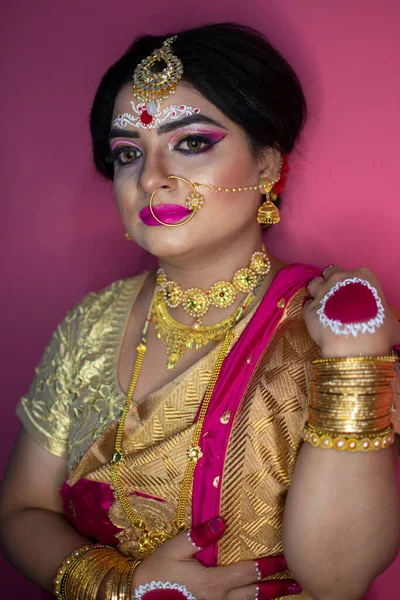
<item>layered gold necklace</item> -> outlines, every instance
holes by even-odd
[[[186,512],[190,497],[196,464],[203,454],[200,444],[201,435],[204,421],[216,383],[224,361],[229,351],[234,335],[234,327],[252,304],[255,298],[256,293],[250,293],[243,304],[232,315],[229,326],[225,333],[213,371],[200,407],[199,414],[189,448],[186,451],[187,463],[180,490],[175,517],[172,522],[175,533],[171,535],[164,529],[151,532],[147,523],[143,518],[137,515],[130,503],[120,477],[120,469],[126,458],[122,446],[122,442],[126,419],[134,392],[140,373],[142,364],[147,348],[147,331],[153,309],[155,296],[143,329],[141,342],[137,348],[137,354],[132,376],[123,411],[118,426],[113,455],[111,461],[111,480],[116,495],[133,528],[141,531],[138,541],[139,553],[137,558],[142,559],[152,553],[155,549],[174,535],[186,531],[189,527],[186,518]]]
[[[198,415],[190,445],[186,451],[187,463],[180,489],[176,512],[172,524],[175,534],[185,532],[189,527],[185,517],[190,498],[196,464],[203,454],[200,444],[202,430],[206,414],[224,361],[229,352],[234,335],[234,327],[248,311],[255,299],[260,284],[268,270],[269,266],[260,277],[259,283],[253,290],[249,292],[242,304],[235,310],[231,316],[217,324],[207,327],[219,332],[219,340],[223,339]],[[113,455],[111,461],[111,479],[114,490],[119,501],[133,528],[140,531],[138,542],[139,552],[137,558],[142,559],[149,555],[159,546],[172,536],[164,529],[151,532],[147,523],[144,519],[136,514],[130,502],[121,480],[120,469],[126,459],[122,444],[125,423],[147,348],[147,334],[149,323],[158,316],[157,302],[163,307],[163,294],[156,288],[142,332],[141,341],[137,348],[137,353],[134,367],[122,414],[118,426]],[[181,325],[173,320],[173,328],[178,326],[186,330],[199,331],[193,327]],[[166,320],[171,319],[166,308],[162,315]],[[199,344],[205,340],[201,338]]]
[[[243,307],[247,305],[249,298],[259,286],[270,269],[270,262],[264,248],[263,251],[253,253],[247,267],[237,270],[230,281],[219,281],[215,283],[207,290],[192,288],[185,290],[177,283],[167,279],[165,272],[160,268],[157,273],[155,298],[151,315],[158,337],[163,343],[166,349],[167,357],[167,369],[172,370],[187,350],[194,349],[198,350],[209,343],[220,341],[235,321],[241,318]],[[201,319],[211,307],[226,308],[233,304],[239,292],[249,292],[243,304],[236,309],[231,316],[213,325],[203,326]],[[184,325],[176,321],[169,313],[167,307],[175,308],[181,305],[187,313],[194,318],[194,323],[190,325]]]

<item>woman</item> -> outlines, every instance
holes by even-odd
[[[289,597],[350,600],[361,598],[374,578],[392,562],[398,549],[400,520],[393,459],[390,409],[395,375],[392,349],[400,343],[400,325],[387,303],[376,275],[363,267],[348,273],[336,265],[321,270],[302,264],[286,265],[263,248],[262,229],[279,221],[279,211],[272,201],[283,188],[288,160],[303,123],[305,104],[300,84],[286,61],[256,32],[240,26],[219,23],[168,36],[140,38],[104,76],[93,104],[91,123],[96,168],[114,182],[115,201],[128,237],[159,258],[159,271],[116,282],[102,292],[91,294],[69,313],[54,334],[39,366],[29,394],[22,399],[17,412],[24,426],[12,456],[2,495],[2,544],[10,560],[30,579],[47,591],[53,590],[59,598],[166,598],[240,599]]]

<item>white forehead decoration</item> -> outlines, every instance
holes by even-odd
[[[137,104],[132,101],[131,103],[133,114],[128,113],[124,113],[117,115],[113,122],[113,127],[123,129],[128,126],[138,127],[151,130],[168,119],[177,120],[186,116],[191,116],[200,113],[200,109],[184,105],[176,106],[173,105],[161,110],[159,101],[152,101],[145,103],[141,103]]]

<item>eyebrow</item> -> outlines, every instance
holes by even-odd
[[[202,123],[211,124],[223,129],[226,130],[222,125],[213,119],[205,115],[195,114],[178,120],[161,125],[157,130],[157,134],[161,135],[195,123]],[[109,138],[110,139],[117,137],[126,137],[136,139],[140,137],[138,132],[134,130],[128,130],[115,128],[110,131]]]
[[[109,139],[111,140],[112,138],[119,137],[127,137],[136,139],[140,137],[137,131],[131,130],[119,129],[115,128],[117,129],[112,129],[109,134]]]
[[[157,130],[157,134],[160,135],[170,132],[182,127],[196,123],[202,123],[211,124],[226,130],[222,125],[213,119],[204,115],[199,114],[195,114],[184,118],[161,125]]]

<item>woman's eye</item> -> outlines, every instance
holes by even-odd
[[[184,153],[192,153],[194,154],[202,152],[206,150],[213,145],[211,141],[201,136],[191,136],[185,138],[177,143],[174,149],[180,151]]]
[[[113,159],[123,165],[131,164],[132,163],[141,156],[141,152],[138,148],[128,147],[118,147],[113,152]]]
[[[188,149],[196,151],[200,150],[203,146],[204,141],[203,143],[202,141],[198,139],[193,138],[188,141],[186,141],[186,143],[188,147]]]

